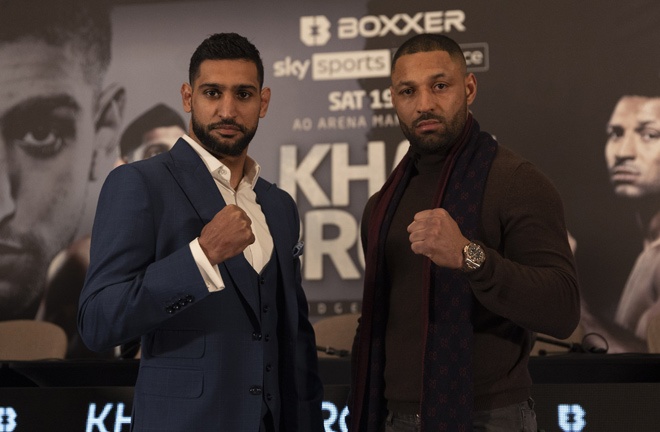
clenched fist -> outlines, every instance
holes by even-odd
[[[212,265],[218,264],[243,252],[245,248],[256,240],[251,228],[252,221],[244,211],[236,205],[230,204],[225,207],[215,215],[213,219],[203,228],[198,241],[201,248],[206,255]]]
[[[463,259],[462,251],[464,246],[470,242],[462,234],[457,224],[447,211],[441,208],[420,211],[414,216],[414,220],[407,228],[412,251],[416,254],[424,255],[430,259],[438,266],[457,269],[462,267]]]

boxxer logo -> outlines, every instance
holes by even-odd
[[[329,40],[331,36],[330,32],[331,24],[329,20],[324,16],[319,15],[315,16],[306,16],[300,18],[300,38],[303,43],[308,46],[321,46],[326,44]]]
[[[567,432],[581,432],[586,425],[585,417],[586,413],[584,409],[578,404],[562,404],[558,406],[558,422],[562,431]]]
[[[15,411],[12,407],[0,407],[0,432],[13,432],[16,428],[17,425],[16,420],[17,415]]]
[[[461,10],[449,10],[445,11],[437,11],[419,12],[413,15],[405,13],[399,13],[392,16],[380,15],[369,15],[361,17],[342,17],[337,22],[337,38],[342,39],[354,39],[358,37],[368,38],[383,37],[390,34],[398,36],[404,36],[414,33],[446,33],[453,30],[460,31],[465,31],[465,13]],[[300,39],[306,46],[318,46],[325,45],[331,37],[331,23],[324,15],[300,17]]]

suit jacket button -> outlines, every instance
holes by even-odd
[[[252,339],[256,341],[258,341],[262,339],[262,335],[260,333],[254,332],[252,335]]]
[[[172,307],[168,307],[164,310],[169,314],[173,314],[174,313],[174,309]]]
[[[262,393],[262,388],[259,386],[254,386],[250,387],[249,391],[251,395],[261,395]]]

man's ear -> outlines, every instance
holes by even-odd
[[[186,113],[190,113],[192,109],[192,89],[191,85],[187,83],[183,83],[180,90],[181,95],[182,99],[182,104],[183,108]]]
[[[476,97],[477,91],[477,81],[475,76],[473,73],[469,73],[465,79],[465,86],[467,105],[470,106],[474,101]]]
[[[89,177],[90,181],[95,181],[102,175],[107,174],[113,166],[119,156],[119,151],[118,147],[124,111],[126,103],[126,94],[125,89],[117,84],[113,83],[101,92],[98,100],[96,113],[94,118],[95,134],[94,153],[92,163],[90,167]]]
[[[261,92],[260,118],[264,118],[265,117],[268,110],[269,104],[271,97],[271,89],[267,87],[264,87]]]

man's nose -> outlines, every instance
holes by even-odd
[[[236,117],[236,102],[233,98],[229,97],[222,97],[218,102],[216,108],[216,113],[219,117],[224,118],[232,118]]]
[[[2,222],[13,215],[16,210],[16,203],[13,196],[12,177],[12,171],[10,167],[9,160],[5,143],[4,143],[0,137],[0,222]]]
[[[621,138],[618,148],[616,152],[616,157],[619,159],[630,159],[635,157],[637,152],[636,140],[634,132],[626,132]]]
[[[417,111],[420,113],[429,112],[433,112],[434,110],[435,101],[431,92],[431,91],[423,89],[418,90],[417,105]]]

